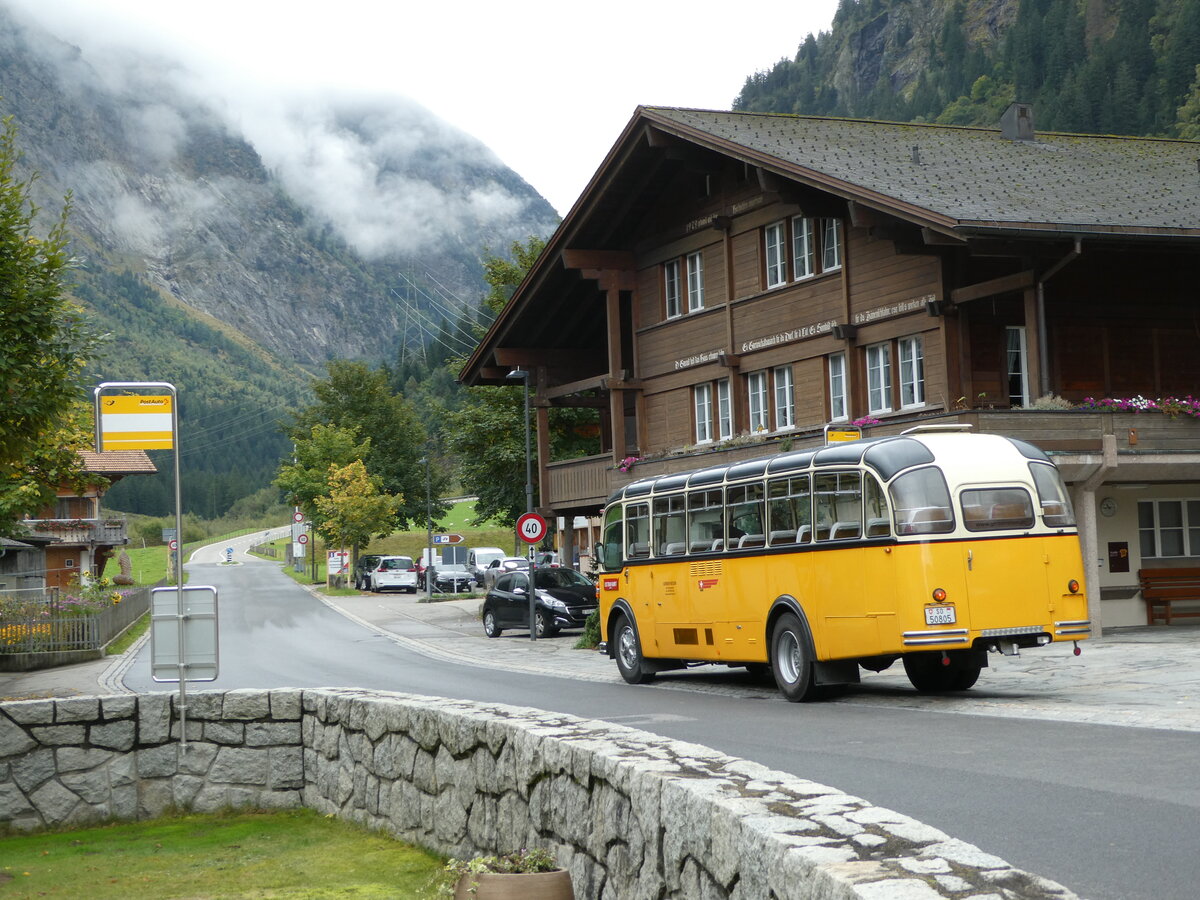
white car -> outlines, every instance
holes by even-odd
[[[371,570],[367,572],[367,587],[374,592],[380,592],[388,590],[402,590],[416,594],[418,581],[417,570],[411,557],[403,556],[382,556]]]

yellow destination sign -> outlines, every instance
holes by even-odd
[[[102,397],[100,401],[102,449],[106,451],[129,449],[174,449],[173,414],[173,396],[121,395]]]
[[[861,430],[837,430],[831,429],[826,432],[826,439],[828,443],[855,441],[861,439],[862,435]]]

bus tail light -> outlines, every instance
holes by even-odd
[[[947,594],[945,590],[941,588],[936,588],[932,593],[932,597],[935,602],[940,603],[946,602]]]
[[[1068,589],[1069,593],[1074,594],[1078,593],[1080,586],[1078,580],[1072,579],[1068,583]]]

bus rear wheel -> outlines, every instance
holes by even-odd
[[[977,681],[984,663],[973,656],[948,655],[949,664],[944,664],[942,654],[934,653],[906,654],[903,658],[905,672],[914,688],[923,693],[942,693],[969,690]]]
[[[634,623],[624,614],[617,618],[613,631],[615,638],[615,655],[619,671],[626,682],[632,684],[644,684],[654,679],[654,673],[646,671],[640,645],[640,640]]]
[[[814,656],[807,629],[794,613],[783,613],[773,627],[771,641],[771,665],[777,686],[785,698],[791,702],[800,702],[812,699],[817,695],[813,669]]]

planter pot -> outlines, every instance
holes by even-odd
[[[548,872],[515,874],[481,873],[474,877],[475,891],[471,892],[473,876],[465,875],[457,883],[454,895],[455,900],[575,900],[569,873],[564,868]]]

